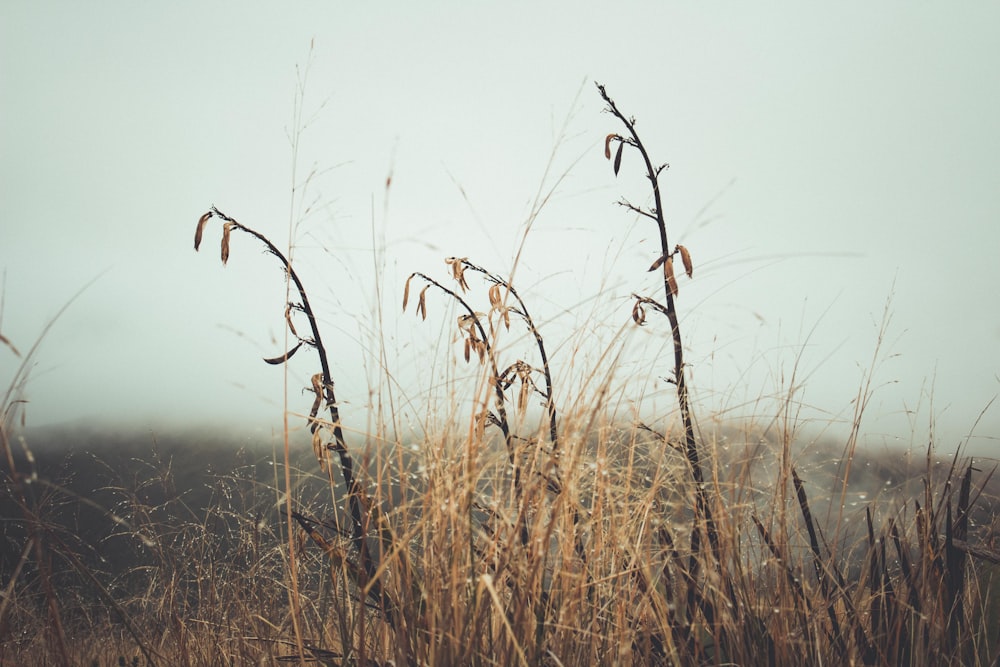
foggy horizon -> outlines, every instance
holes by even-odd
[[[652,316],[641,330],[630,323],[631,293],[657,296],[657,275],[645,271],[660,252],[655,225],[615,204],[621,199],[648,206],[648,185],[636,155],[626,155],[617,178],[603,154],[604,136],[621,130],[593,88],[599,81],[635,125],[654,160],[671,164],[661,177],[670,243],[690,248],[695,277],[681,280],[677,305],[699,425],[705,431],[767,425],[790,394],[803,442],[844,440],[859,390],[870,379],[873,396],[862,425],[863,445],[922,447],[930,437],[944,453],[969,440],[969,453],[996,457],[1000,411],[987,407],[1000,390],[1000,320],[991,290],[1000,280],[994,256],[1000,245],[1000,147],[997,8],[838,7],[823,13],[798,7],[711,9],[638,2],[621,10],[628,23],[570,4],[479,9],[435,3],[387,14],[313,3],[237,14],[202,5],[85,7],[56,3],[0,8],[0,151],[0,269],[4,274],[0,331],[24,356],[51,321],[24,391],[27,427],[82,424],[162,429],[195,425],[280,432],[284,391],[283,368],[262,363],[286,351],[284,278],[278,264],[247,236],[234,233],[228,265],[219,262],[220,225],[213,221],[198,254],[191,248],[197,219],[213,205],[287,249],[318,312],[350,444],[362,444],[375,419],[393,420],[403,439],[470,409],[455,393],[474,385],[477,366],[464,363],[452,305],[429,292],[427,321],[401,307],[404,280],[418,270],[452,287],[445,257],[462,257],[512,279],[550,347],[557,405],[566,416],[617,356],[610,411],[624,423],[636,416],[666,428],[676,400],[669,382],[669,328]],[[303,348],[289,364],[287,409],[307,414],[315,356]],[[501,358],[538,360],[522,325],[501,336]],[[0,344],[0,374],[5,390],[22,360]],[[470,275],[470,298],[486,310],[486,286]]]

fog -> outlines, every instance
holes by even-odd
[[[852,3],[819,9],[790,3],[760,6],[647,2],[617,5],[512,2],[494,7],[432,2],[392,9],[313,1],[249,10],[239,3],[53,3],[4,3],[0,11],[0,265],[4,273],[0,333],[16,347],[0,346],[0,378],[5,388],[48,323],[51,327],[31,361],[24,416],[29,426],[95,421],[164,428],[195,423],[280,430],[286,388],[282,369],[260,361],[285,351],[285,281],[277,264],[246,236],[234,236],[227,266],[218,260],[219,226],[209,227],[201,253],[191,248],[196,222],[212,205],[288,247],[320,318],[351,438],[371,432],[378,387],[392,388],[398,425],[418,431],[455,407],[454,383],[475,372],[464,363],[452,305],[429,294],[427,321],[401,310],[403,282],[415,270],[450,284],[446,256],[463,257],[513,279],[550,345],[558,401],[570,402],[580,384],[616,357],[617,416],[665,419],[672,406],[667,323],[631,326],[631,293],[657,296],[656,276],[645,271],[659,253],[655,226],[616,204],[621,197],[646,206],[650,194],[636,155],[626,155],[617,179],[603,153],[604,136],[620,130],[593,87],[599,81],[636,125],[654,160],[671,163],[662,180],[671,244],[684,243],[694,256],[694,279],[681,281],[678,305],[701,425],[765,422],[788,397],[808,436],[844,439],[860,388],[873,389],[863,428],[870,445],[924,445],[931,435],[945,451],[967,441],[975,451],[996,455],[1000,411],[986,408],[1000,388],[1000,316],[995,305],[1000,243],[1000,101],[998,7]],[[311,398],[302,392],[317,363],[303,351],[288,364],[288,409],[307,412]],[[533,355],[530,337],[512,329],[501,352],[510,362]],[[472,280],[474,298],[486,305],[484,285]]]

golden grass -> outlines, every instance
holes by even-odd
[[[404,288],[404,309],[412,279],[423,283],[416,305],[418,327],[439,297],[460,313],[457,328],[474,384],[451,380],[448,409],[415,440],[402,437],[392,423],[373,423],[364,446],[349,446],[317,320],[289,256],[259,233],[214,208],[196,223],[196,250],[213,218],[223,222],[221,261],[229,261],[233,231],[251,235],[282,264],[289,281],[287,353],[264,361],[284,365],[302,347],[316,351],[320,370],[311,376],[312,408],[302,420],[309,435],[285,429],[270,456],[250,452],[210,473],[177,471],[189,458],[156,445],[151,458],[106,457],[81,480],[45,470],[15,435],[23,373],[15,377],[0,412],[0,441],[5,457],[0,500],[4,514],[0,616],[0,664],[273,665],[285,664],[394,665],[992,665],[1000,659],[997,600],[997,493],[991,470],[955,456],[941,462],[928,444],[917,467],[901,468],[895,453],[876,458],[857,449],[870,387],[862,386],[848,440],[826,449],[798,444],[787,404],[757,419],[772,425],[764,438],[753,422],[697,430],[690,405],[675,298],[679,291],[672,258],[679,253],[688,280],[694,275],[689,251],[667,243],[657,179],[664,166],[654,167],[633,127],[600,86],[600,93],[629,135],[608,134],[604,154],[619,141],[612,170],[619,175],[625,146],[640,152],[653,188],[654,207],[623,206],[658,223],[664,298],[634,294],[633,322],[654,328],[646,310],[658,312],[673,353],[665,366],[677,391],[678,437],[618,417],[615,354],[606,354],[577,387],[555,387],[544,338],[511,280],[458,257],[447,258],[456,290],[421,272],[412,273]],[[499,332],[523,325],[537,347],[537,360],[506,359]],[[887,473],[861,483],[858,462],[866,456]],[[377,363],[387,397],[396,391],[380,348]],[[294,316],[307,318],[308,334],[297,333]],[[486,291],[468,284],[472,273],[485,281]],[[68,474],[82,469],[78,458],[62,468]],[[472,307],[486,293],[488,313]]]
[[[288,599],[290,558],[296,558],[304,658],[342,665],[361,658],[398,664],[989,664],[996,652],[996,599],[988,594],[995,571],[996,497],[980,498],[974,513],[973,469],[940,472],[941,461],[907,485],[896,456],[858,458],[882,467],[870,483],[851,487],[851,499],[867,493],[866,502],[844,511],[838,525],[820,525],[823,505],[837,501],[832,449],[801,455],[796,465],[824,480],[822,486],[796,480],[787,491],[778,490],[773,466],[780,465],[780,446],[733,434],[707,456],[719,533],[719,556],[691,549],[692,534],[705,529],[695,507],[684,455],[642,430],[565,429],[563,491],[554,497],[541,476],[531,475],[518,501],[502,443],[431,440],[401,452],[390,446],[373,453],[364,470],[377,525],[369,526],[383,596],[374,597],[342,514],[331,513],[330,493],[341,499],[344,489],[307,470],[310,447],[300,442],[301,466],[292,470],[296,512],[301,522],[289,553],[277,502],[283,490],[280,454],[268,457],[269,466],[245,453],[243,463],[217,455],[227,470],[191,480],[180,462],[195,455],[173,443],[173,462],[156,453],[104,468],[71,460],[63,469],[83,471],[91,478],[36,484],[41,493],[23,507],[7,496],[4,509],[21,531],[7,527],[5,557],[27,544],[37,544],[5,589],[1,660],[17,664],[60,664],[62,640],[71,664],[114,664],[119,656],[145,664],[282,664],[297,653]],[[73,493],[96,479],[103,485],[90,507]],[[897,480],[898,494],[879,492],[885,476]],[[527,544],[517,534],[520,512],[529,529]],[[56,637],[55,617],[63,628],[63,639]],[[476,461],[463,454],[478,449]]]

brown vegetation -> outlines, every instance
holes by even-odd
[[[54,472],[15,438],[17,377],[2,406],[4,544],[0,632],[0,661],[21,664],[213,664],[450,665],[996,664],[1000,650],[997,594],[991,594],[998,561],[996,491],[991,468],[955,457],[940,461],[929,444],[914,461],[857,451],[865,400],[860,401],[849,440],[829,448],[799,446],[787,415],[777,415],[763,434],[750,423],[736,430],[700,431],[692,414],[676,301],[680,288],[673,261],[678,254],[687,280],[694,276],[690,251],[668,243],[658,185],[663,166],[654,166],[634,126],[599,85],[607,110],[625,130],[607,135],[604,153],[619,176],[626,147],[640,156],[652,190],[653,206],[621,205],[656,224],[662,244],[650,270],[663,269],[663,298],[634,294],[634,324],[662,328],[674,352],[666,365],[677,396],[678,435],[611,421],[607,403],[615,373],[613,362],[591,372],[599,391],[594,401],[557,396],[545,339],[512,280],[461,258],[447,258],[455,289],[419,271],[402,287],[407,308],[412,280],[421,284],[415,326],[434,316],[441,301],[456,309],[464,361],[480,366],[479,383],[452,396],[469,410],[421,442],[372,437],[365,448],[349,447],[315,313],[289,256],[261,234],[213,207],[196,223],[196,250],[214,219],[222,221],[222,262],[232,259],[233,231],[250,235],[280,262],[291,285],[285,315],[291,347],[266,363],[285,364],[302,348],[316,352],[312,407],[299,434],[287,426],[272,453],[245,452],[212,470],[178,471],[191,457],[158,445],[149,459],[102,454],[82,473],[80,452]],[[507,359],[499,336],[518,325],[534,339],[538,359]],[[320,462],[304,462],[297,453],[312,450]],[[308,321],[308,334],[296,331],[294,317]],[[665,315],[660,324],[646,317],[647,310]],[[859,481],[871,463],[881,472]]]

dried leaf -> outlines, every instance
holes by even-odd
[[[643,326],[645,319],[645,311],[640,302],[637,300],[633,307],[632,314],[632,318],[635,323],[640,326]]]
[[[227,262],[229,257],[230,247],[230,235],[233,224],[234,223],[228,222],[224,224],[223,231],[223,235],[221,245],[221,259],[224,266]]]
[[[484,435],[485,429],[488,422],[488,410],[483,410],[475,415],[475,434],[477,439],[481,439]]]
[[[654,261],[654,263],[649,267],[648,272],[652,272],[658,268],[662,265],[664,261],[670,257],[670,253],[664,253]]]
[[[318,461],[322,461],[324,457],[323,454],[323,449],[322,436],[320,430],[318,429],[312,433],[312,444],[315,455]]]
[[[500,287],[498,284],[493,284],[489,290],[489,299],[492,308],[499,310],[502,305],[502,301]]]
[[[198,251],[202,239],[204,228],[209,219],[213,216],[213,212],[209,211],[202,215],[199,220],[196,230],[194,241],[194,249]]]
[[[302,345],[302,343],[300,342],[283,355],[277,357],[264,359],[265,362],[272,365],[279,365],[285,362],[295,354]]]
[[[612,133],[606,136],[605,145],[605,157],[610,160],[611,156],[610,144],[613,139],[619,135]]]
[[[471,340],[470,338],[464,338],[464,357],[466,362],[470,362]]]
[[[667,283],[669,292],[671,296],[676,296],[678,292],[678,288],[674,272],[672,258],[667,258],[663,265],[664,269],[664,276]]]
[[[408,303],[410,283],[413,278],[415,274],[411,274],[405,282],[403,300],[402,308],[405,313],[405,311]]]
[[[320,466],[322,472],[328,472],[329,460],[325,454],[326,446],[324,448],[321,430],[317,429],[313,432],[312,439],[312,443],[315,455]]]
[[[677,244],[676,249],[680,253],[685,272],[689,279],[693,277],[693,266],[689,252],[685,246]]]
[[[421,291],[419,295],[417,309],[417,313],[421,316],[423,320],[426,320],[427,315],[426,308],[426,302],[425,295],[430,285],[426,285]]]
[[[291,318],[291,312],[292,308],[291,304],[286,305],[285,317],[287,325],[291,333],[297,337],[298,335],[294,326],[293,322]]]
[[[465,314],[458,316],[457,320],[459,328],[466,331],[474,338],[476,338],[477,325],[477,321],[481,322],[486,316],[486,314],[481,312],[476,311],[474,314]]]
[[[510,330],[510,318],[509,314],[510,308],[504,307],[502,310],[502,315],[504,322],[506,330]]]
[[[4,336],[5,335],[0,334],[0,342],[8,346],[16,356],[20,358],[22,356],[17,349],[9,339]]]
[[[619,145],[614,162],[614,174],[617,176],[619,172],[622,158],[623,150],[625,144],[622,141]]]
[[[463,257],[463,258],[450,257],[445,259],[445,262],[451,266],[453,277],[458,283],[464,294],[468,289],[468,285],[464,276],[464,262],[468,259]]]
[[[530,395],[529,387],[529,383],[522,380],[518,396],[518,410],[522,412],[526,409]]]
[[[311,379],[312,389],[315,395],[315,397],[310,414],[313,418],[317,415],[322,401],[323,392],[322,391],[322,373],[318,373],[313,375]],[[314,433],[316,427],[311,425]]]

